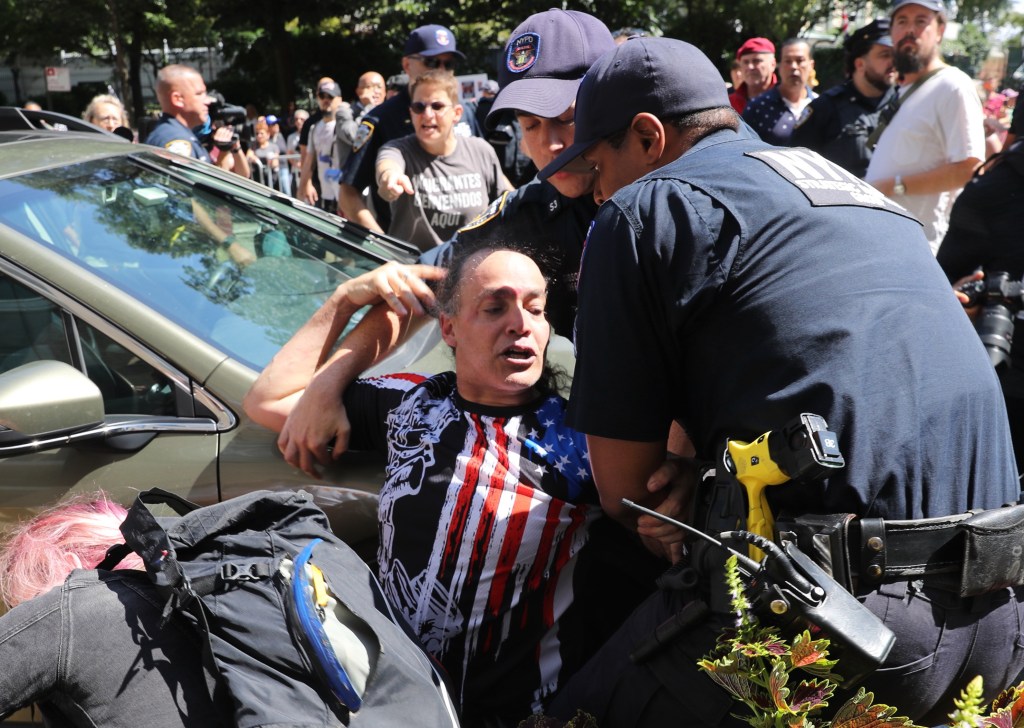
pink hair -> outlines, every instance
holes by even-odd
[[[46,510],[16,527],[0,553],[0,597],[10,608],[62,584],[72,569],[92,569],[100,563],[110,545],[124,541],[119,528],[127,513],[124,507],[113,501],[102,490],[72,497]],[[130,553],[116,568],[143,569],[141,558]]]

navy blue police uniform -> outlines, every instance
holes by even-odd
[[[529,183],[494,200],[486,211],[460,230],[450,241],[422,254],[419,262],[447,267],[459,245],[471,244],[475,246],[486,240],[511,241],[522,244],[535,259],[549,282],[546,312],[548,319],[556,332],[565,337],[571,337],[576,308],[578,271],[587,231],[598,208],[590,194],[575,199],[564,196],[552,185],[535,178]]]
[[[712,459],[727,438],[749,441],[805,412],[821,414],[838,435],[847,466],[824,482],[776,486],[768,495],[775,517],[838,513],[893,519],[936,517],[1018,501],[1019,489],[999,385],[979,340],[932,257],[919,224],[900,207],[858,179],[808,150],[776,148],[727,129],[709,135],[679,158],[619,191],[599,209],[582,261],[576,330],[577,358],[568,421],[577,431],[618,440],[660,442],[673,419],[683,423],[701,459]],[[900,713],[941,723],[944,712],[926,714],[931,706],[951,706],[965,676],[981,674],[990,690],[1009,683],[1024,663],[1019,612],[1024,590],[1005,588],[964,600],[926,579],[915,581],[885,572],[879,584],[860,573],[858,596],[898,637],[884,667],[866,681],[878,701],[898,706]],[[693,725],[727,725],[738,708],[694,666],[730,618],[719,616],[688,632],[646,663],[633,666],[625,655],[686,603],[682,592],[664,592],[651,598],[566,689],[565,700],[595,715],[600,725],[663,725],[686,715]],[[626,665],[614,676],[611,664]]]
[[[844,82],[824,92],[807,107],[792,134],[790,145],[809,148],[861,178],[865,175],[871,154],[867,144],[868,137],[878,124],[879,113],[895,94],[893,88],[876,98],[867,97],[858,91],[851,78]]]
[[[164,113],[154,126],[144,143],[154,146],[162,147],[183,156],[191,156],[206,162],[211,162],[211,158],[194,133],[187,127],[171,115]]]
[[[340,182],[361,190],[370,187],[376,220],[385,231],[390,227],[390,205],[377,195],[375,176],[376,157],[381,147],[387,142],[414,133],[409,108],[411,102],[408,87],[404,87],[396,95],[374,108],[363,117],[357,129],[352,151],[347,160],[341,174]],[[456,134],[464,136],[481,136],[481,129],[473,113],[464,113],[462,120],[456,128]]]

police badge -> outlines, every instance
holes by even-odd
[[[539,52],[540,37],[537,33],[529,32],[521,35],[509,42],[507,54],[507,69],[514,73],[521,73],[527,71],[537,60]]]

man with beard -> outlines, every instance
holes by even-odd
[[[895,95],[893,84],[896,78],[888,19],[878,19],[855,31],[844,42],[844,58],[847,80],[829,89],[811,102],[793,133],[791,140],[793,146],[808,147],[863,179],[871,156],[867,143],[868,136],[877,125],[880,111]]]
[[[798,120],[807,106],[817,95],[808,85],[814,66],[810,44],[801,39],[789,39],[783,43],[780,53],[779,83],[768,91],[751,100],[743,112],[742,117],[758,134],[762,140],[768,143],[783,146],[789,146],[791,136]]]
[[[941,0],[897,0],[891,14],[891,35],[896,54],[895,63],[902,80],[891,119],[886,126],[885,120],[893,106],[883,112],[879,125],[885,130],[880,135],[865,176],[866,181],[913,213],[922,223],[933,254],[945,235],[953,201],[985,154],[982,108],[973,82],[967,74],[942,62],[940,48],[946,25],[946,17]]]

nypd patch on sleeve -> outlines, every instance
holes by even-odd
[[[856,206],[883,209],[914,219],[911,213],[859,178],[808,149],[801,148],[775,149],[746,152],[746,156],[757,159],[767,165],[784,179],[798,188],[813,206]]]
[[[459,233],[482,227],[499,216],[504,208],[509,192],[505,191],[497,198],[491,202],[487,209],[474,218],[458,230]]]
[[[192,145],[190,141],[186,139],[178,139],[167,142],[164,146],[167,150],[173,153],[184,156],[192,156]]]
[[[353,145],[353,153],[357,153],[371,138],[375,129],[374,123],[366,119],[363,119],[357,129]]]

